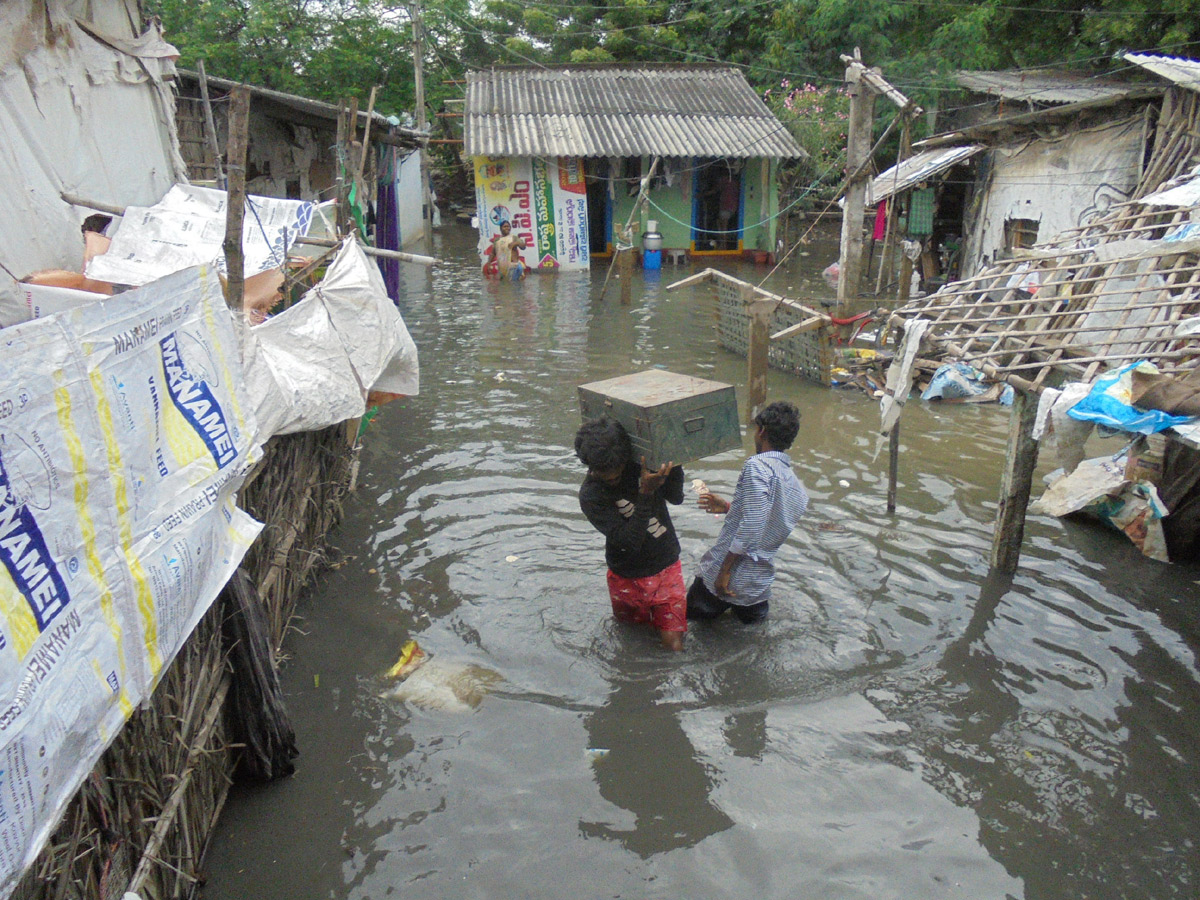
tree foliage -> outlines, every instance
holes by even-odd
[[[865,63],[880,66],[891,81],[925,107],[939,105],[955,87],[949,77],[954,70],[1062,66],[1098,74],[1122,68],[1121,50],[1200,56],[1200,0],[731,0],[423,0],[427,48],[424,62],[430,109],[435,111],[444,97],[461,97],[465,70],[497,63],[678,62],[720,61],[742,67],[751,84],[763,92],[785,80],[819,86],[839,85],[844,74],[839,55],[860,48]],[[352,95],[364,100],[375,83],[383,88],[376,104],[381,111],[402,114],[413,109],[412,22],[408,6],[385,0],[145,0],[147,12],[161,16],[169,38],[180,48],[186,67],[204,57],[209,73],[332,101]]]

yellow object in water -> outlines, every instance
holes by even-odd
[[[394,679],[402,676],[411,668],[422,660],[426,655],[415,640],[409,640],[403,646],[399,659],[386,673],[386,677]]]
[[[383,692],[382,696],[426,709],[466,712],[478,707],[491,686],[503,680],[497,672],[473,664],[449,662],[431,658],[412,640],[404,644],[399,660],[385,674],[385,678],[397,682]]]

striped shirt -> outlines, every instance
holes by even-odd
[[[743,557],[733,568],[729,584],[730,594],[719,598],[734,605],[750,606],[768,599],[775,572],[773,562],[775,555],[807,508],[809,500],[807,493],[794,473],[789,455],[779,451],[768,451],[751,457],[744,465],[720,534],[715,544],[700,560],[699,574],[710,591],[715,592],[715,581],[727,554],[733,553]]]

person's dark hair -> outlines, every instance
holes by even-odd
[[[754,418],[754,423],[764,429],[768,441],[773,449],[784,450],[790,448],[799,431],[800,413],[795,405],[786,401],[775,401],[763,408]]]
[[[626,466],[632,457],[632,444],[627,432],[619,422],[604,417],[584,423],[575,436],[575,450],[580,461],[590,469],[601,471],[609,471]]]
[[[108,215],[98,214],[93,214],[86,217],[81,226],[81,233],[95,232],[103,235],[107,227],[112,221],[113,217]]]

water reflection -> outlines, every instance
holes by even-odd
[[[579,821],[581,835],[618,841],[627,849],[643,858],[671,850],[693,846],[707,837],[725,830],[735,823],[712,802],[713,775],[703,763],[681,725],[677,711],[661,701],[664,675],[649,674],[645,680],[618,677],[603,705],[585,717],[584,724],[592,750],[608,752],[594,758],[595,779],[602,798],[632,815],[632,821]]]

